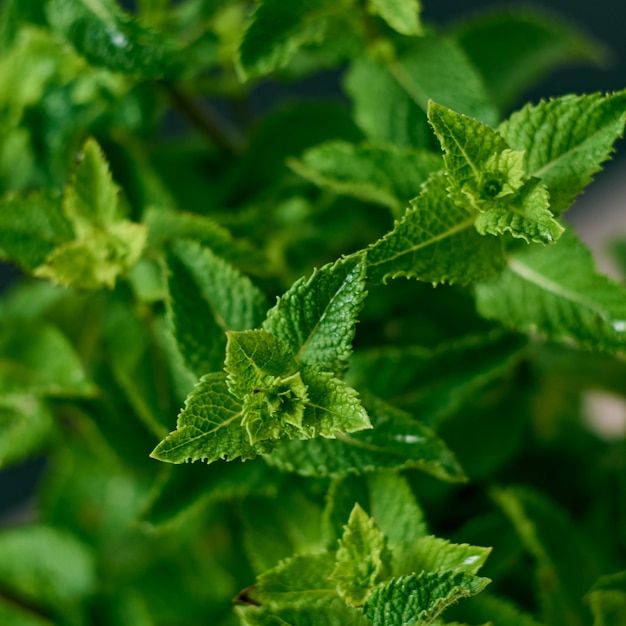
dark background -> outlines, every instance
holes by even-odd
[[[531,3],[485,0],[423,0],[424,9],[423,16],[426,21],[445,27],[464,17],[490,8],[517,7],[523,6],[534,7],[559,15],[604,45],[610,53],[610,61],[606,68],[588,67],[565,68],[557,71],[526,95],[525,100],[537,100],[542,97],[556,96],[572,92],[578,93],[619,90],[626,86],[626,2],[618,0],[545,0]],[[44,461],[31,461],[0,472],[0,524],[12,523],[28,515],[28,500],[43,467]],[[310,96],[336,92],[337,85],[328,85],[328,77],[307,81],[300,95]],[[618,145],[616,159],[605,168],[615,172],[626,163],[626,151],[623,141]],[[16,271],[10,267],[0,264],[0,293],[16,275]],[[278,86],[261,86],[260,99],[276,100],[277,93],[271,94],[273,89],[280,90]],[[133,2],[123,2],[127,7]],[[299,0],[284,0],[288,2],[296,2]]]

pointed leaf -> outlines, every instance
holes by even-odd
[[[320,40],[324,35],[330,19],[335,19],[353,4],[352,0],[302,0],[296,8],[279,0],[261,0],[252,16],[252,20],[243,36],[239,49],[239,69],[244,77],[260,76],[287,65],[295,53],[303,46]]]
[[[392,231],[371,246],[367,251],[368,279],[378,282],[401,276],[434,283],[460,283],[465,284],[486,278],[496,273],[503,265],[501,243],[494,237],[479,236],[474,227],[476,212],[455,204],[449,197],[447,191],[447,180],[442,172],[432,176],[425,185],[420,195],[411,202],[411,207],[400,221],[396,222]]]
[[[305,442],[288,441],[266,458],[269,463],[281,469],[307,476],[333,477],[388,468],[418,468],[445,480],[464,481],[464,475],[455,458],[442,441],[428,428],[411,418],[405,413],[376,400],[368,400],[367,408],[374,430],[366,430],[350,435],[337,435],[337,439],[317,439]]]
[[[572,341],[585,348],[615,353],[624,350],[626,334],[626,288],[595,272],[593,260],[589,252],[576,238],[571,231],[567,231],[557,245],[544,248],[532,246],[511,255],[507,267],[499,276],[476,286],[477,308],[484,317],[499,320],[504,324],[521,332],[530,333],[537,332],[551,340]]]
[[[412,36],[421,35],[423,30],[419,15],[421,8],[420,0],[368,0],[368,11],[375,15],[379,15],[392,28],[403,35]]]
[[[497,9],[473,18],[463,20],[454,30],[454,36],[475,67],[479,70],[490,94],[502,111],[513,104],[519,95],[542,79],[547,73],[566,64],[592,63],[597,64],[604,60],[604,50],[595,42],[569,24],[552,15],[535,10],[506,8],[506,10]]]
[[[113,71],[149,78],[156,78],[179,75],[181,65],[176,48],[161,35],[141,24],[121,9],[115,0],[50,0],[47,6],[47,17],[54,31],[67,39],[77,50],[93,64],[103,66]]]
[[[351,344],[355,330],[355,326],[365,295],[365,261],[362,253],[345,258],[316,270],[309,279],[300,279],[284,294],[267,314],[263,327],[287,344],[298,362],[305,365],[315,365],[328,372],[339,373],[344,369],[351,352]]]
[[[497,110],[486,90],[479,74],[453,39],[434,34],[430,34],[414,40],[409,52],[386,64],[389,71],[397,82],[425,112],[431,100],[486,124],[495,124],[498,119]]]
[[[339,194],[352,196],[365,201],[388,206],[397,217],[404,212],[409,200],[416,196],[422,184],[428,178],[429,174],[442,168],[443,164],[440,156],[430,151],[402,149],[389,145],[355,145],[337,141],[316,146],[304,153],[300,160],[291,160],[290,165],[297,173],[322,187],[330,189]]]
[[[265,310],[265,300],[261,292],[244,276],[209,250],[192,241],[183,241],[175,244],[167,258],[169,302],[168,311],[177,343],[188,366],[198,376],[221,369],[223,363],[227,329],[238,331],[259,326]]]
[[[447,571],[439,573],[424,572],[395,578],[385,585],[375,590],[370,596],[364,608],[364,613],[372,622],[373,626],[394,626],[398,624],[414,625],[433,622],[446,608],[460,599],[474,595],[483,590],[490,581],[486,579],[459,572]]]
[[[599,93],[583,96],[568,95],[535,105],[528,105],[514,114],[500,126],[499,131],[512,149],[525,151],[527,172],[532,176],[540,178],[550,191],[551,209],[557,214],[569,208],[573,200],[591,181],[594,174],[600,171],[602,163],[610,157],[614,142],[623,134],[626,117],[626,90],[605,96]]]
[[[549,207],[549,195],[546,188],[539,181],[528,178],[525,173],[523,152],[510,150],[505,141],[497,132],[487,126],[435,103],[431,101],[428,111],[429,120],[442,146],[448,178],[451,184],[449,190],[453,201],[481,213],[474,224],[479,233],[498,235],[508,231],[515,237],[523,238],[528,242],[550,243],[558,239],[563,229],[552,217]]]
[[[352,511],[337,550],[335,566],[330,576],[331,580],[336,581],[338,594],[351,606],[361,606],[367,599],[376,585],[390,576],[391,556],[388,550],[386,538],[374,522],[357,503]]]
[[[241,428],[242,410],[241,401],[232,395],[227,386],[225,373],[212,373],[203,377],[188,398],[177,420],[177,430],[173,432],[159,444],[151,454],[152,458],[171,463],[179,463],[203,460],[210,463],[219,459],[232,460],[239,457],[243,460],[253,459],[259,452],[269,451],[268,443],[251,445],[245,431]]]

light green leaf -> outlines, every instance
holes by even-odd
[[[66,38],[80,54],[87,58],[91,64],[103,66],[113,71],[154,79],[166,76],[175,76],[180,73],[181,63],[179,52],[174,45],[163,36],[148,28],[123,11],[115,0],[50,0],[47,5],[47,15],[53,31]]]
[[[344,78],[344,87],[352,101],[355,120],[370,140],[396,145],[400,148],[410,147],[423,148],[428,147],[431,135],[424,109],[414,101],[393,77],[380,61],[362,56],[356,58],[351,64]]]
[[[502,137],[495,131],[487,126],[435,103],[431,101],[428,111],[429,120],[442,146],[448,178],[451,184],[449,191],[452,199],[457,203],[479,212],[475,225],[479,233],[498,235],[508,231],[515,237],[524,238],[527,242],[550,243],[558,239],[563,229],[551,216],[548,190],[536,179],[525,176],[524,153],[520,151],[511,151]]]
[[[272,609],[288,606],[292,608],[305,607],[310,604],[316,605],[321,602],[327,602],[337,598],[336,583],[329,579],[335,564],[335,555],[329,551],[316,554],[295,556],[280,562],[276,567],[258,576],[256,585],[244,591],[246,597],[256,603]],[[241,595],[236,599],[242,599]]]
[[[455,544],[443,539],[431,535],[421,538],[416,542],[405,541],[393,549],[393,571],[394,577],[411,573],[428,572],[459,571],[475,575],[484,564],[492,549],[465,544]]]
[[[60,199],[40,193],[33,193],[25,196],[8,196],[0,201],[0,257],[16,263],[29,271],[42,264],[55,247],[74,238],[71,226],[61,210]]]
[[[417,502],[408,481],[396,471],[383,470],[359,475],[350,475],[333,481],[327,496],[327,504],[324,514],[324,521],[330,541],[335,541],[342,536],[344,524],[356,501],[370,515],[386,537],[392,550],[398,545],[406,542],[412,545],[421,538],[427,535],[427,529],[423,511]]]
[[[257,453],[269,451],[269,444],[265,442],[252,446],[245,431],[241,428],[242,410],[242,402],[231,394],[227,386],[225,373],[212,373],[201,378],[195,389],[188,397],[184,408],[178,416],[177,429],[161,442],[150,455],[155,459],[172,463],[180,463],[201,460],[210,463],[219,459],[232,460],[239,457],[243,460],[253,459]]]
[[[525,548],[536,559],[536,580],[544,621],[552,626],[568,626],[581,623],[576,617],[583,614],[581,599],[597,576],[597,568],[589,541],[580,534],[565,512],[542,495],[529,489],[512,487],[493,489],[492,496],[514,527]]]
[[[380,16],[392,28],[403,35],[414,36],[423,34],[423,28],[420,19],[421,4],[419,0],[368,0],[367,8],[370,13]]]
[[[415,40],[409,51],[388,63],[388,70],[397,82],[412,99],[426,112],[430,100],[486,124],[495,124],[498,120],[498,113],[486,90],[479,74],[453,39],[434,34],[428,35]]]
[[[336,433],[336,439],[316,439],[305,442],[287,441],[266,458],[267,462],[281,469],[307,476],[336,477],[354,473],[370,472],[379,469],[417,468],[448,481],[464,481],[464,475],[454,456],[441,440],[428,428],[405,413],[374,399],[367,399],[366,406],[373,428],[349,435]]]
[[[485,14],[461,21],[453,30],[454,37],[475,67],[479,70],[491,96],[502,111],[514,104],[519,95],[542,79],[547,73],[566,64],[591,63],[597,64],[604,60],[605,52],[598,44],[569,24],[554,16],[536,10],[512,9],[507,6],[506,10],[496,9]]]
[[[322,40],[331,20],[336,19],[353,5],[353,0],[303,0],[295,7],[279,0],[262,0],[258,5],[253,15],[252,20],[242,38],[238,52],[238,69],[244,78],[263,75],[287,65],[296,52],[303,46]]]
[[[98,145],[93,139],[88,139],[84,146],[79,163],[63,195],[63,212],[73,229],[75,238],[56,247],[47,257],[44,263],[35,269],[36,276],[49,278],[58,284],[86,289],[96,289],[103,286],[113,287],[118,276],[128,271],[140,258],[146,238],[145,226],[125,220],[120,216],[118,206],[118,189],[111,177],[108,166]]]
[[[396,222],[393,230],[371,246],[367,251],[368,279],[379,282],[392,278],[403,276],[437,284],[445,282],[466,284],[494,275],[504,265],[501,244],[495,237],[486,237],[479,235],[474,227],[476,212],[453,202],[447,194],[447,180],[443,173],[437,173],[430,178],[417,198],[411,201],[411,207],[400,221]]]
[[[599,93],[583,96],[568,95],[534,105],[528,105],[514,114],[500,126],[499,131],[512,149],[525,151],[527,172],[531,176],[539,178],[549,188],[551,210],[557,214],[569,208],[575,198],[591,181],[594,174],[600,171],[602,163],[610,157],[614,142],[623,134],[626,117],[626,90],[605,96]]]
[[[626,570],[618,573],[602,577],[596,582],[587,596],[587,600],[591,608],[594,618],[594,626],[618,626],[626,621]]]
[[[13,43],[18,33],[23,25],[28,24],[34,24],[41,25],[45,23],[45,17],[42,4],[36,3],[26,3],[20,0],[5,0],[0,10],[0,51],[5,52]]]
[[[198,376],[221,369],[223,363],[227,330],[242,330],[260,325],[265,309],[265,300],[261,292],[244,276],[209,250],[192,241],[183,241],[174,245],[171,253],[167,255],[168,315],[180,351],[190,369]]]
[[[31,395],[0,397],[0,468],[4,468],[11,464],[27,458],[37,452],[48,440],[53,432],[54,422],[51,414],[48,408],[42,401]]]
[[[445,571],[440,573],[423,572],[393,579],[387,584],[376,589],[370,596],[364,608],[365,616],[371,620],[373,626],[395,626],[399,624],[414,625],[431,623],[449,606],[462,598],[474,595],[482,591],[490,581],[485,578],[476,577],[462,572]]]
[[[329,372],[340,373],[345,367],[351,352],[351,344],[355,330],[355,326],[365,295],[365,262],[363,254],[356,254],[315,270],[309,279],[300,279],[278,300],[276,305],[268,312],[263,327],[287,344],[299,363],[306,365],[314,365]]]
[[[510,255],[506,269],[498,276],[476,286],[477,307],[481,315],[489,319],[495,319],[516,330],[526,333],[537,333],[551,340],[572,341],[584,348],[607,351],[614,353],[624,350],[626,326],[626,288],[595,272],[593,260],[588,250],[579,242],[571,231],[567,231],[557,245],[544,248],[532,246]]]
[[[227,382],[230,392],[243,403],[241,424],[247,435],[251,445],[263,440],[307,436],[303,423],[305,407],[308,402],[308,388],[302,378],[289,348],[275,336],[263,330],[229,332],[226,353],[225,369],[228,375]]]
[[[33,394],[39,396],[66,397],[87,396],[93,393],[94,389],[85,372],[82,363],[69,342],[56,328],[45,324],[37,325],[13,322],[3,324],[0,334],[0,394]]]
[[[330,576],[331,580],[336,581],[338,594],[351,606],[359,606],[363,605],[376,585],[391,576],[391,555],[388,549],[386,538],[374,522],[357,503],[354,507],[339,543],[335,566]]]
[[[343,195],[352,196],[365,201],[383,205],[391,209],[397,217],[404,212],[409,200],[416,196],[422,184],[428,178],[429,174],[442,168],[443,164],[440,156],[430,151],[401,148],[390,145],[355,145],[344,142],[336,141],[320,145],[310,149],[298,160],[293,160],[289,163],[294,171],[318,185]]]
[[[31,525],[7,529],[0,533],[0,583],[2,587],[39,606],[59,611],[68,608],[86,598],[95,590],[96,580],[95,558],[90,550],[73,536],[65,532],[43,525]]]

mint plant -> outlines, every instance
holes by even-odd
[[[44,464],[29,519],[0,528],[0,623],[15,626],[321,625],[376,626],[618,626],[626,621],[626,451],[623,434],[606,435],[597,424],[596,400],[624,403],[626,290],[622,282],[603,276],[563,215],[608,160],[626,124],[626,92],[568,95],[523,105],[524,92],[562,63],[599,63],[605,54],[599,45],[561,20],[528,10],[493,11],[441,29],[422,21],[419,0],[257,0],[139,0],[130,7],[108,0],[5,0],[0,24],[0,257],[20,272],[0,301],[0,468]],[[343,92],[328,102],[304,97],[306,80],[328,70]],[[293,85],[299,98],[258,111],[258,93]]]

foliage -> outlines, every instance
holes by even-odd
[[[44,463],[30,521],[0,528],[0,623],[18,626],[151,626],[217,624],[252,626],[614,626],[626,621],[626,447],[622,436],[603,436],[587,413],[599,391],[624,404],[626,288],[597,272],[591,254],[562,216],[609,158],[626,122],[626,92],[563,96],[520,106],[519,98],[536,80],[562,63],[602,61],[605,53],[595,42],[558,19],[527,11],[493,11],[442,30],[422,20],[420,0],[256,0],[137,0],[132,12],[114,0],[5,0],[0,17],[0,258],[21,273],[0,301],[0,468]],[[307,102],[300,84],[323,72],[343,87],[341,99]],[[259,108],[259,93],[293,84],[302,101]]]

